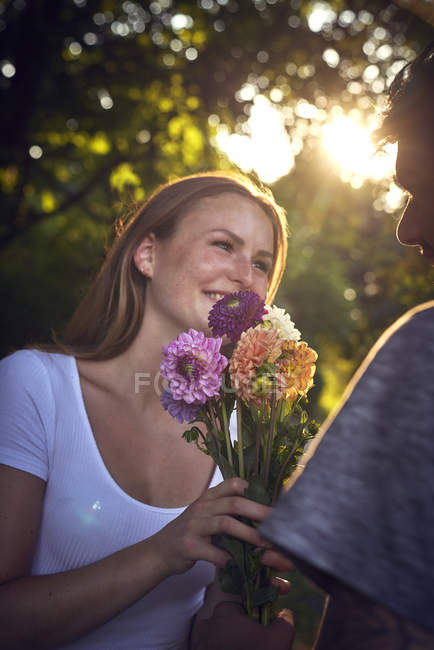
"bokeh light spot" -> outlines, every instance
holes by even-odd
[[[337,17],[336,13],[327,2],[316,2],[313,6],[311,12],[308,17],[308,23],[309,29],[313,32],[318,32],[328,23],[332,23]]]
[[[335,49],[331,48],[327,48],[323,53],[322,57],[323,59],[327,64],[328,65],[333,68],[337,67],[340,61],[340,57],[338,53]]]
[[[32,145],[29,149],[29,153],[30,157],[36,160],[41,158],[43,154],[43,151],[41,147],[37,145]]]
[[[82,51],[82,47],[81,44],[75,41],[73,41],[69,46],[69,50],[70,54],[74,56],[78,56],[80,55]]]
[[[196,60],[198,56],[198,51],[193,47],[188,47],[185,52],[185,56],[187,60],[192,61]]]
[[[246,125],[249,135],[242,135],[238,133],[230,134],[227,125],[219,125],[216,137],[217,146],[238,166],[245,172],[254,170],[265,183],[273,183],[279,178],[289,173],[294,165],[294,154],[292,144],[285,128],[283,114],[275,108],[266,97],[259,95],[254,99],[249,118]]]
[[[137,133],[136,138],[136,139],[139,143],[144,144],[148,143],[151,139],[151,133],[146,129],[142,129]]]
[[[12,78],[16,73],[16,69],[12,62],[11,62],[7,60],[3,60],[1,64],[1,71],[3,75],[7,78]]]
[[[172,15],[170,24],[173,31],[180,31],[184,29],[190,29],[193,25],[193,20],[190,16],[180,13]]]

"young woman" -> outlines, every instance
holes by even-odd
[[[250,289],[271,301],[283,273],[286,255],[286,221],[272,197],[239,175],[210,173],[188,177],[160,188],[119,233],[95,282],[70,323],[63,340],[52,352],[25,349],[1,361],[0,448],[0,611],[2,648],[81,648],[102,650],[137,648],[186,648],[192,619],[201,605],[206,585],[214,580],[214,565],[223,566],[229,556],[211,543],[211,535],[224,531],[259,546],[263,543],[255,529],[240,523],[235,514],[262,521],[270,509],[242,497],[246,482],[237,479],[223,480],[211,459],[180,438],[184,429],[160,406],[158,374],[162,347],[190,327],[208,332],[207,317],[213,303],[227,293]]]

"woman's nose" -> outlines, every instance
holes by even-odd
[[[235,259],[233,265],[231,265],[230,276],[232,281],[236,282],[242,289],[250,289],[252,284],[253,272],[252,264],[245,256]]]

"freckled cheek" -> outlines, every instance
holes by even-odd
[[[216,254],[212,251],[210,253],[202,255],[198,258],[194,271],[195,271],[196,277],[210,275],[210,274],[222,272],[228,267],[229,261],[228,259],[224,259],[223,256]]]
[[[266,279],[261,279],[252,287],[254,292],[258,294],[259,296],[265,300],[267,294],[268,288],[268,280]]]

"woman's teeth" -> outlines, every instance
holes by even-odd
[[[212,299],[213,300],[217,301],[222,299],[223,297],[224,299],[225,294],[221,293],[213,292],[206,292],[206,295]]]

